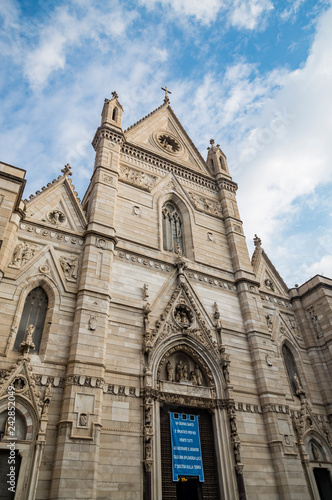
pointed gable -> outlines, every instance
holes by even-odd
[[[203,174],[211,176],[211,172],[201,155],[176,116],[170,105],[166,102],[155,110],[130,127],[125,131],[126,141],[131,144],[141,147],[161,156],[169,161],[173,161],[189,168]]]
[[[261,246],[261,241],[256,234],[254,239],[255,245],[255,250],[252,257],[252,265],[257,278],[259,281],[261,286],[261,290],[267,293],[273,293],[279,295],[288,296],[288,288],[280,275]]]
[[[53,228],[59,228],[74,232],[82,233],[86,226],[86,219],[73,185],[68,177],[71,174],[69,165],[63,169],[64,175],[60,176],[51,183],[44,187],[34,195],[30,196],[30,199],[26,201],[27,212],[26,221],[46,224]]]

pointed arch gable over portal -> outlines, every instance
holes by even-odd
[[[212,475],[207,474],[207,483],[203,485],[204,498],[216,500],[220,498],[227,500],[237,499],[235,469],[236,462],[233,453],[233,443],[230,430],[229,417],[233,402],[227,381],[224,377],[222,355],[211,333],[214,324],[203,309],[185,276],[179,261],[177,279],[178,283],[162,315],[162,321],[157,321],[158,327],[152,332],[146,331],[144,344],[145,358],[144,393],[144,460],[148,486],[151,485],[152,498],[176,498],[176,486],[165,471],[171,467],[171,455],[166,460],[165,449],[169,449],[169,411],[176,410],[199,415],[206,433],[211,437],[212,441],[208,443],[204,439],[202,443],[203,465]],[[165,496],[168,486],[172,492],[171,496]],[[172,482],[167,486],[167,480]]]

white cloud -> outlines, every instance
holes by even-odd
[[[243,28],[251,30],[258,28],[258,23],[261,23],[264,16],[266,14],[273,9],[273,4],[268,0],[249,0],[245,1],[237,0],[234,4],[234,8],[230,10],[230,17],[232,25],[238,28]]]
[[[270,0],[199,0],[139,0],[139,3],[149,9],[158,8],[161,4],[170,18],[178,17],[181,22],[183,16],[194,18],[199,22],[203,24],[209,24],[219,20],[218,15],[225,16],[227,23],[239,29],[244,29],[251,30],[256,29],[260,20],[262,20],[267,12],[274,8]]]

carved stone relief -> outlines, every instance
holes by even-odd
[[[77,275],[78,259],[76,256],[68,257],[63,256],[59,258],[59,262],[61,266],[67,281],[75,282],[77,279]]]
[[[193,204],[195,208],[196,209],[209,214],[217,216],[222,217],[222,208],[220,203],[205,197],[201,197],[195,193],[189,192],[189,195]]]
[[[159,380],[164,380],[170,382],[181,383],[196,386],[207,386],[206,377],[203,375],[203,371],[198,363],[184,351],[177,351],[169,356],[166,362],[163,362],[161,368],[160,366]]]
[[[64,223],[66,219],[66,218],[65,214],[62,211],[55,209],[47,213],[47,220],[53,224],[55,225]]]
[[[9,267],[16,269],[19,269],[26,264],[29,260],[33,258],[38,248],[36,245],[30,244],[25,242],[21,242],[23,243],[18,244],[15,249],[13,255],[11,263],[10,262]]]
[[[125,182],[149,191],[151,191],[156,183],[157,177],[143,172],[132,169],[128,167],[121,167],[119,176],[121,180]]]

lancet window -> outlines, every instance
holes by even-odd
[[[32,352],[38,352],[44,326],[48,303],[48,298],[46,293],[40,286],[31,290],[26,299],[21,319],[16,338],[14,346],[14,350],[19,350],[21,344],[26,338],[28,329],[32,334],[32,338],[35,348]],[[30,328],[32,324],[34,328]]]
[[[163,232],[163,249],[172,252],[179,252],[179,249],[184,254],[183,228],[182,219],[180,214],[177,208],[170,201],[164,204],[162,210]]]

